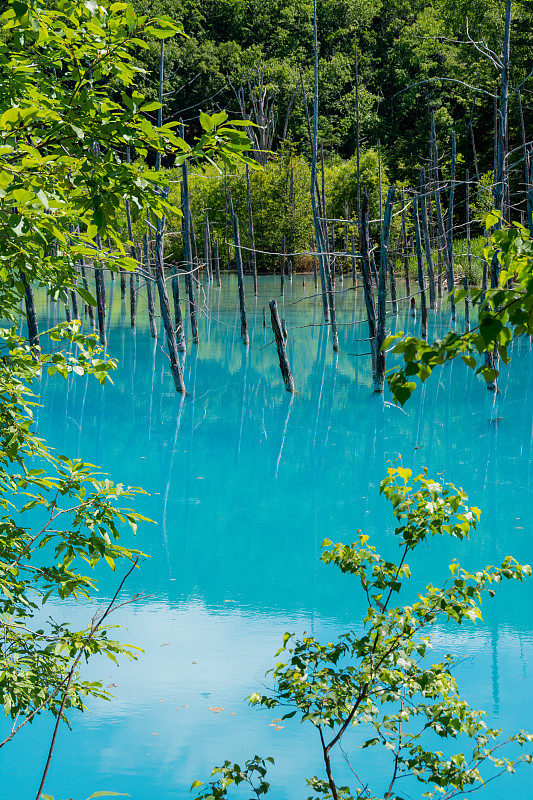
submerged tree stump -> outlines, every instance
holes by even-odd
[[[280,368],[286,390],[293,393],[295,390],[293,378],[288,360],[282,328],[277,306],[276,300],[272,299],[269,304],[271,315],[271,322],[278,353]]]

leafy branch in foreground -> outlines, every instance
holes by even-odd
[[[394,606],[392,602],[412,573],[406,560],[410,552],[434,536],[445,535],[462,540],[477,526],[480,510],[466,505],[467,495],[455,486],[430,479],[425,470],[412,480],[412,470],[391,466],[380,490],[392,505],[398,523],[394,533],[400,544],[400,558],[396,563],[382,557],[363,534],[350,545],[325,540],[322,561],[356,577],[367,599],[368,609],[361,628],[343,633],[336,641],[323,644],[310,635],[300,639],[286,632],[280,651],[288,657],[273,668],[274,687],[269,695],[252,694],[248,702],[270,708],[289,707],[284,719],[296,716],[314,727],[321,743],[326,778],[314,776],[306,780],[315,795],[336,800],[354,798],[401,800],[403,795],[397,784],[400,778],[412,778],[428,787],[422,796],[452,798],[476,789],[503,772],[513,772],[520,762],[532,763],[533,757],[528,752],[511,759],[500,755],[501,747],[513,743],[521,747],[533,741],[533,736],[523,730],[506,739],[484,722],[484,712],[472,708],[461,696],[452,671],[456,661],[449,653],[439,663],[430,662],[431,630],[436,624],[474,622],[481,618],[482,596],[492,597],[502,580],[520,580],[531,575],[531,568],[507,556],[499,567],[490,566],[474,572],[463,570],[455,559],[450,565],[450,578],[441,587],[429,584],[414,603]],[[365,757],[351,767],[358,784],[353,787],[337,785],[333,755],[353,727],[359,727],[358,748],[381,747],[390,755],[390,774],[365,774]],[[231,780],[207,784],[195,800],[225,799]],[[443,741],[443,751],[435,749],[435,734]],[[487,767],[491,765],[496,769],[489,778]],[[205,785],[195,781],[193,789]]]
[[[390,370],[387,377],[388,384],[395,401],[404,406],[416,387],[415,378],[425,383],[435,367],[440,366],[458,357],[469,367],[484,378],[488,385],[492,387],[499,374],[498,363],[499,358],[506,364],[510,361],[509,346],[515,338],[533,335],[533,241],[527,229],[518,222],[509,227],[494,230],[484,254],[486,260],[498,277],[496,288],[478,290],[472,294],[472,303],[479,308],[478,325],[470,331],[462,333],[451,331],[442,339],[431,343],[413,336],[404,337],[401,332],[386,339],[382,349],[392,348],[392,353],[403,356],[404,366]],[[501,215],[493,212],[485,218],[486,228],[499,224]],[[453,293],[455,304],[466,296],[465,290],[456,288]],[[488,357],[483,364],[479,364],[479,356],[485,353]]]

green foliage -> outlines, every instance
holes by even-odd
[[[256,249],[266,254],[258,254],[258,268],[263,269],[279,269],[279,256],[268,255],[280,252],[282,236],[286,236],[286,253],[310,250],[313,227],[310,199],[310,169],[304,158],[296,156],[291,159],[288,151],[269,159],[263,169],[250,173],[250,188]],[[202,251],[204,215],[208,215],[213,239],[218,241],[222,263],[226,265],[226,205],[224,193],[225,185],[224,175],[212,168],[190,175],[190,199],[197,240]],[[245,170],[241,168],[226,176],[226,184],[231,194],[234,209],[240,220],[240,233],[242,246],[250,248],[246,176]],[[182,256],[181,237],[171,238],[172,255],[179,260]],[[177,203],[179,190],[176,183],[171,183],[171,200]],[[182,221],[174,216],[170,223],[177,230]],[[230,218],[228,229],[229,241],[233,242]],[[301,258],[295,258],[296,265],[307,263]],[[247,251],[243,251],[243,259],[246,265],[248,257]],[[292,199],[291,194],[291,168],[292,172]]]
[[[267,793],[270,785],[264,779],[267,772],[266,762],[274,764],[274,760],[270,757],[263,759],[257,755],[245,762],[244,769],[237,764],[233,764],[229,761],[225,761],[222,766],[213,768],[212,776],[219,775],[215,780],[206,783],[196,780],[192,783],[191,790],[206,787],[197,795],[198,800],[224,800],[227,796],[227,790],[233,784],[237,785],[244,783],[249,786],[257,798]]]
[[[348,160],[333,162],[326,167],[326,184],[330,215],[344,220],[345,208],[345,202],[348,202],[348,210],[351,218],[355,219],[357,215],[357,170],[356,157],[354,156]],[[367,188],[369,195],[369,213],[370,219],[379,219],[380,213],[378,149],[370,149],[361,153],[360,166],[361,186]],[[382,163],[382,203],[386,199],[389,182],[387,167]]]
[[[504,14],[497,0],[408,0],[351,0],[344,2],[317,0],[320,84],[319,133],[327,152],[350,158],[355,153],[355,81],[354,32],[358,37],[359,86],[361,141],[365,148],[376,147],[378,138],[388,155],[393,182],[417,182],[416,167],[422,166],[426,157],[429,132],[428,103],[434,111],[441,153],[449,153],[452,127],[457,133],[458,150],[473,175],[473,155],[467,123],[472,113],[479,167],[483,174],[493,169],[493,102],[488,93],[493,91],[499,77],[494,65],[466,40],[466,19],[474,41],[484,41],[498,54],[501,50]],[[309,154],[309,144],[299,72],[300,68],[309,101],[313,86],[312,3],[308,0],[244,0],[237,2],[205,0],[135,0],[140,13],[164,13],[183,21],[188,38],[175,38],[165,50],[166,107],[169,117],[187,116],[189,109],[201,107],[208,112],[235,106],[235,92],[243,81],[248,108],[251,102],[244,73],[262,71],[266,91],[275,95],[275,150],[282,143],[287,112],[290,108],[288,134],[298,152]],[[513,0],[511,80],[514,86],[526,79],[531,69],[532,24],[529,4],[524,0]],[[510,151],[521,144],[521,126],[516,100],[511,101],[509,131]],[[139,61],[151,77],[157,76],[157,46],[138,52]],[[141,76],[140,83],[155,100],[157,89]],[[524,103],[526,132],[531,127],[532,113],[528,103]]]
[[[0,489],[0,703],[10,721],[1,748],[37,716],[48,711],[59,720],[66,720],[70,709],[83,709],[86,697],[109,698],[100,681],[84,681],[79,666],[91,656],[102,653],[115,662],[121,653],[134,658],[137,648],[119,643],[109,636],[108,617],[126,577],[119,579],[116,594],[83,630],[74,630],[69,622],[47,617],[48,600],[91,599],[96,585],[95,570],[101,565],[117,571],[125,562],[127,578],[143,553],[118,543],[120,533],[145,519],[128,506],[138,489],[115,484],[89,464],[52,453],[34,431],[33,407],[39,402],[31,387],[44,371],[65,377],[92,374],[103,384],[116,364],[101,348],[95,336],[82,333],[80,321],[60,324],[41,335],[41,347],[31,346],[16,332],[28,283],[46,288],[53,299],[64,299],[72,288],[89,304],[95,301],[79,282],[76,263],[83,258],[95,268],[132,269],[136,263],[126,255],[119,229],[121,206],[126,198],[134,209],[148,210],[157,217],[178,212],[165,198],[163,177],[147,170],[142,163],[150,151],[195,161],[219,159],[230,169],[244,161],[249,142],[239,120],[232,126],[225,113],[201,116],[201,132],[192,145],[176,135],[174,122],[155,127],[146,115],[158,108],[133,88],[140,71],[133,58],[148,36],[162,41],[182,30],[169,17],[139,16],[131,4],[66,0],[40,6],[38,0],[14,0],[2,17],[4,27],[0,47],[0,319]],[[114,251],[101,250],[100,238],[109,237]],[[140,157],[130,163],[125,159],[127,146]]]
[[[481,620],[482,596],[492,596],[502,580],[523,580],[531,575],[531,568],[507,556],[499,567],[490,566],[473,572],[463,570],[455,559],[450,565],[450,578],[441,586],[427,585],[414,602],[393,606],[392,598],[405,591],[411,572],[406,559],[409,553],[436,535],[465,540],[478,523],[479,509],[467,505],[467,495],[453,485],[429,478],[425,470],[414,479],[410,469],[391,467],[380,488],[393,508],[397,523],[395,535],[401,549],[398,562],[382,557],[363,534],[350,545],[324,540],[322,560],[355,577],[369,603],[362,630],[344,632],[336,641],[323,644],[314,637],[305,635],[301,640],[287,632],[278,655],[286,656],[273,668],[274,689],[268,694],[252,693],[248,702],[269,708],[288,708],[283,718],[297,717],[315,728],[321,742],[326,778],[314,776],[306,780],[316,795],[328,798],[366,797],[370,799],[398,797],[396,783],[401,777],[410,776],[427,787],[423,797],[453,796],[481,787],[488,777],[486,768],[492,765],[498,774],[514,770],[519,763],[533,761],[529,752],[509,760],[500,754],[501,746],[512,743],[522,746],[533,742],[533,736],[523,730],[503,740],[499,731],[486,726],[483,712],[473,709],[462,699],[452,673],[456,658],[448,654],[438,663],[430,663],[431,627],[441,622],[460,624]],[[352,768],[358,785],[337,787],[330,755],[354,726],[360,726],[364,741],[361,748],[382,747],[390,756],[390,774],[364,775],[364,755]],[[225,797],[226,784],[218,794],[201,794],[196,798]],[[442,739],[446,753],[434,747],[434,734]]]
[[[533,309],[533,240],[527,230],[517,222],[510,226],[494,230],[484,254],[488,264],[499,271],[499,285],[495,288],[472,293],[472,303],[479,308],[478,324],[470,332],[460,333],[451,330],[443,339],[430,343],[412,336],[406,337],[399,333],[388,338],[383,345],[384,350],[394,344],[392,351],[403,358],[404,366],[390,371],[387,380],[395,401],[404,406],[416,387],[415,378],[423,383],[432,373],[434,368],[458,357],[469,367],[484,378],[488,385],[499,375],[498,358],[507,364],[509,360],[509,347],[515,338],[533,335],[532,313]],[[501,222],[498,213],[494,212],[486,216],[485,223],[489,229]],[[464,289],[455,289],[454,298],[457,304],[465,295]],[[492,363],[478,363],[481,354],[489,354]]]

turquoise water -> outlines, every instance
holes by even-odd
[[[122,638],[145,649],[136,663],[92,662],[87,674],[102,677],[116,697],[111,703],[91,702],[88,712],[72,718],[73,733],[62,728],[45,791],[59,798],[83,800],[92,792],[105,789],[128,793],[137,800],[187,798],[192,780],[207,778],[213,765],[227,758],[241,762],[256,754],[274,756],[271,797],[294,800],[309,796],[304,778],[322,772],[316,732],[288,719],[278,731],[271,720],[282,715],[247,707],[245,696],[269,683],[265,676],[285,631],[310,632],[329,640],[347,626],[359,626],[366,606],[353,581],[318,561],[323,537],[351,542],[361,528],[384,554],[396,558],[392,513],[378,490],[388,462],[401,453],[405,465],[417,469],[423,465],[462,486],[483,512],[480,526],[471,543],[436,541],[410,557],[414,589],[443,577],[453,556],[471,568],[497,562],[510,553],[525,562],[533,560],[530,484],[533,440],[532,409],[532,355],[528,342],[515,343],[511,371],[502,378],[497,412],[491,408],[492,397],[463,364],[450,365],[415,394],[404,412],[371,391],[366,323],[340,326],[341,353],[333,354],[328,330],[321,325],[321,298],[299,299],[313,292],[312,280],[296,276],[280,299],[278,279],[261,277],[257,301],[246,283],[251,347],[240,345],[236,279],[225,275],[221,291],[205,286],[206,314],[200,316],[200,347],[189,344],[183,370],[189,394],[183,398],[174,393],[161,336],[156,343],[149,337],[141,292],[138,329],[132,332],[117,283],[108,286],[110,308],[109,353],[121,361],[112,386],[100,387],[95,380],[42,378],[43,405],[37,428],[57,450],[100,465],[117,481],[142,486],[150,495],[138,497],[137,508],[158,523],[141,527],[136,544],[150,556],[126,586],[125,597],[144,592],[144,598],[118,611],[113,621],[124,628]],[[463,657],[456,674],[467,701],[487,710],[489,722],[509,732],[533,726],[533,692],[531,688],[533,583],[503,588],[484,610],[484,621],[476,626],[440,627],[435,630],[435,657],[451,650]],[[1,798],[34,798],[43,768],[53,723],[45,718],[3,750]],[[292,398],[283,388],[270,328],[262,328],[262,308],[275,296],[289,327],[288,352],[298,393]],[[362,736],[357,732],[345,736],[344,747],[355,769],[374,782],[374,793],[385,793],[390,773],[385,756],[356,749]],[[515,775],[490,783],[480,796],[493,800],[505,791],[524,799],[532,794],[533,772],[524,767]],[[348,291],[337,296],[340,323],[364,320],[361,295]],[[77,606],[56,604],[52,613],[85,625],[95,609],[81,603]],[[445,329],[448,316],[445,307],[430,316],[430,336]],[[99,586],[102,599],[112,595],[118,577],[104,572]],[[390,321],[399,330],[418,329],[406,310]],[[42,299],[40,317],[61,318],[61,308]],[[410,797],[422,797],[423,786],[409,787]],[[340,778],[350,780],[339,753]]]

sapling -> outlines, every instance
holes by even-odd
[[[435,535],[446,535],[462,541],[477,526],[480,510],[467,504],[467,494],[453,485],[429,478],[425,469],[413,479],[411,469],[392,465],[380,489],[392,505],[397,522],[394,534],[400,545],[400,558],[396,563],[381,556],[362,533],[353,544],[323,542],[322,562],[335,565],[358,580],[368,602],[367,613],[359,629],[345,631],[336,641],[323,644],[312,636],[285,633],[279,654],[287,656],[272,669],[273,687],[269,694],[253,693],[248,702],[268,708],[288,707],[283,719],[296,717],[314,727],[320,740],[325,775],[305,779],[316,796],[338,800],[357,798],[396,800],[404,797],[398,779],[408,777],[407,791],[411,792],[415,780],[426,786],[422,797],[454,798],[482,787],[489,780],[504,772],[513,772],[520,762],[531,763],[533,756],[526,752],[510,759],[501,754],[503,746],[513,743],[521,747],[533,741],[533,736],[522,730],[507,738],[485,723],[485,712],[471,708],[461,696],[452,672],[457,660],[449,654],[435,664],[428,658],[434,625],[446,622],[459,624],[481,620],[482,597],[493,596],[502,579],[522,581],[532,570],[508,555],[501,564],[469,573],[454,559],[449,567],[450,575],[441,587],[429,584],[413,603],[398,605],[392,603],[412,575],[407,560],[409,553]],[[202,789],[195,800],[213,800],[226,797],[228,788],[257,760],[257,756],[242,769],[227,762],[214,770],[210,783],[195,782],[192,787]],[[339,786],[332,755],[356,726],[361,727],[358,739],[358,763],[350,763],[356,786]],[[390,757],[390,769],[364,773],[369,761],[361,751],[373,747],[385,748]],[[435,747],[436,736],[443,740],[444,753]],[[263,794],[269,789],[262,775]]]

